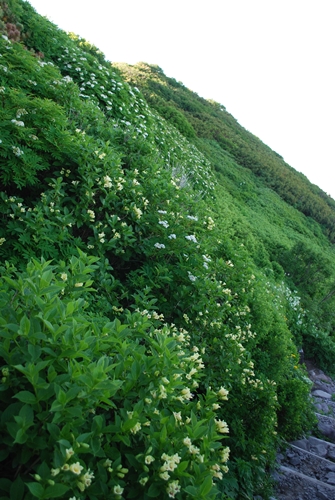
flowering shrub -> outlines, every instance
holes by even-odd
[[[208,389],[204,395],[195,394],[204,366],[196,346],[192,346],[189,334],[184,330],[162,323],[159,313],[149,320],[145,312],[127,313],[127,324],[87,315],[83,293],[91,290],[90,272],[94,269],[94,259],[82,255],[80,259],[73,257],[66,268],[60,268],[44,261],[29,263],[25,274],[9,269],[5,272],[1,281],[1,329],[2,345],[0,353],[2,379],[0,388],[1,440],[6,446],[0,458],[6,461],[0,485],[3,495],[10,491],[29,490],[32,496],[41,499],[71,495],[77,498],[143,498],[146,494],[150,497],[173,498],[181,491],[184,498],[215,498],[215,478],[221,479],[226,470],[229,451],[222,441],[229,431],[227,424],[216,416],[220,400],[228,398],[224,387],[217,392]]]

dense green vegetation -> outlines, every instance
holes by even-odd
[[[331,372],[335,359],[334,330],[335,261],[333,252],[335,202],[284,163],[281,158],[243,128],[218,104],[201,99],[176,81],[166,77],[158,67],[111,65],[97,48],[74,34],[66,35],[22,0],[0,1],[0,204],[1,210],[0,239],[1,270],[0,287],[0,459],[1,465],[0,500],[138,498],[252,499],[257,493],[267,498],[271,491],[270,473],[279,440],[295,438],[310,429],[314,422],[309,395],[309,383],[297,352],[301,347]]]
[[[268,275],[274,273],[275,279],[282,279],[291,291],[298,294],[301,313],[304,317],[303,325],[300,329],[294,324],[288,324],[291,332],[296,332],[295,339],[297,345],[304,346],[308,356],[314,356],[321,365],[330,372],[334,371],[333,334],[335,327],[333,311],[335,287],[333,233],[335,202],[318,187],[310,183],[304,175],[297,172],[285,163],[282,158],[244,128],[218,103],[201,98],[174,79],[166,77],[159,67],[141,63],[134,66],[118,63],[114,65],[126,80],[140,88],[147,100],[162,116],[167,116],[164,108],[168,110],[171,122],[202,151],[215,170],[217,186],[217,199],[229,196],[229,204],[238,213],[239,223],[235,223],[235,234],[245,244],[253,234],[253,243],[248,248],[253,261]],[[192,135],[180,120],[175,121],[170,110],[173,106],[179,114],[183,113],[185,122],[192,126]]]

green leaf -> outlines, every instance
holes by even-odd
[[[160,440],[163,444],[166,441],[167,437],[167,429],[165,425],[164,425],[161,431],[160,436]]]
[[[36,368],[37,372],[41,371],[42,370],[52,362],[49,360],[47,361],[40,361],[40,362],[36,364]]]
[[[192,486],[188,486],[182,490],[184,491],[190,495],[194,498],[197,498],[198,494],[198,489],[196,487]]]
[[[211,476],[207,476],[205,480],[201,486],[200,487],[200,492],[203,497],[206,497],[212,489],[213,487],[212,478]]]
[[[54,327],[51,322],[48,321],[42,317],[41,316],[41,312],[40,315],[37,317],[40,317],[47,329],[52,333],[56,332],[55,331]]]
[[[13,333],[17,333],[19,329],[19,326],[16,324],[9,323],[11,324],[6,324],[6,328],[9,330],[15,332]]]
[[[94,455],[97,455],[99,452],[101,448],[101,444],[100,439],[101,438],[95,437],[90,440],[90,447]]]
[[[139,464],[139,463],[135,456],[131,454],[125,454],[126,457],[130,464],[136,469],[137,469],[137,468]]]
[[[156,484],[151,484],[151,485],[147,493],[148,496],[153,498],[157,497],[161,497],[162,492],[161,490],[162,488]]]
[[[24,420],[26,424],[32,424],[34,420],[34,412],[32,408],[32,407],[27,404],[25,404],[21,409],[19,413],[20,417],[22,417]]]
[[[65,405],[67,401],[66,394],[62,389],[59,389],[57,395],[57,400],[61,405]]]
[[[13,398],[17,398],[20,401],[24,403],[31,404],[35,404],[36,402],[36,398],[34,394],[28,391],[20,391],[20,392],[13,396]]]
[[[30,360],[34,363],[38,360],[40,356],[42,351],[41,347],[37,346],[38,345],[29,344],[28,347],[28,351],[32,359]]]
[[[17,432],[15,436],[15,438],[14,443],[23,444],[27,441],[28,437],[26,433],[24,428],[20,428]]]
[[[135,361],[132,366],[131,371],[132,379],[137,381],[142,372],[142,368],[139,362],[137,361]]]
[[[14,482],[12,484],[10,490],[10,499],[13,500],[20,500],[23,498],[25,486],[20,476],[18,476]]]
[[[37,472],[41,477],[43,479],[44,479],[48,478],[50,474],[50,470],[46,462],[42,462],[42,464],[38,467]]]
[[[71,316],[73,313],[75,309],[75,302],[69,302],[66,307],[66,316]]]
[[[28,335],[30,330],[30,320],[24,315],[21,320],[20,322],[20,326],[19,333],[22,335]]]
[[[0,479],[0,490],[3,492],[9,492],[11,487],[12,482],[9,479],[5,478],[1,478],[3,479]]]
[[[64,495],[69,489],[69,487],[63,484],[56,484],[52,486],[50,486],[48,487],[45,492],[45,498],[49,499],[50,498],[58,498]]]
[[[188,467],[189,463],[188,461],[184,461],[180,463],[177,468],[178,473],[181,473]]]
[[[40,499],[42,499],[44,495],[44,489],[41,484],[35,482],[33,483],[26,483],[31,493],[36,497]]]

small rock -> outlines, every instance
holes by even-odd
[[[327,482],[327,483],[335,485],[335,473],[333,472],[331,472],[327,474],[325,478]]]
[[[297,456],[294,456],[289,459],[290,464],[294,466],[299,465],[301,463],[301,459]]]
[[[319,397],[327,399],[331,399],[331,394],[328,393],[323,390],[316,390],[312,392],[312,395],[316,397]]]
[[[332,383],[332,379],[329,376],[325,375],[325,373],[320,370],[316,370],[315,373],[315,377],[319,380],[321,380],[327,383]]]
[[[324,422],[319,421],[318,426],[319,431],[326,436],[331,439],[335,439],[335,432],[333,426]]]
[[[310,437],[308,441],[309,441],[309,446],[310,444],[309,450],[319,456],[324,458],[327,456],[328,450],[328,446],[324,443],[316,438]]]
[[[305,439],[297,440],[292,442],[293,445],[306,451],[309,451],[310,447],[310,439]]]
[[[320,491],[319,491],[315,494],[317,495],[317,499],[320,500],[327,500],[329,499],[328,495],[327,495]]]

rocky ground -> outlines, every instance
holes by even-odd
[[[335,403],[332,399],[333,394],[335,400],[335,382],[323,372],[315,367],[310,362],[306,362],[309,376],[313,383],[311,391],[314,401],[319,430],[324,439],[320,439],[312,436],[290,443],[285,451],[278,453],[277,460],[278,466],[274,474],[276,485],[275,495],[271,500],[335,500]]]

